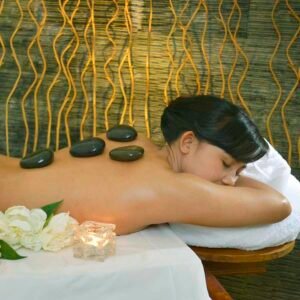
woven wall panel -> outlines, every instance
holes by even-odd
[[[144,133],[156,143],[163,143],[159,126],[161,113],[166,104],[180,94],[210,93],[222,96],[241,106],[251,115],[263,133],[293,166],[295,173],[299,174],[299,125],[300,121],[299,86],[299,23],[300,2],[296,1],[148,1],[107,1],[60,1],[26,0],[2,1],[0,8],[0,153],[15,156],[22,156],[42,147],[62,148],[82,138],[95,135],[118,123],[127,123],[135,126],[139,132]]]

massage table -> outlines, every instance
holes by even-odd
[[[209,296],[214,300],[234,300],[224,288],[215,276],[222,275],[260,274],[267,271],[266,264],[270,261],[284,256],[290,253],[294,249],[295,241],[291,241],[281,245],[257,250],[250,251],[228,248],[212,248],[189,246],[198,256],[202,261],[204,267]]]
[[[24,249],[19,249],[19,253],[28,257],[17,261],[0,260],[0,285],[1,299],[12,300],[28,299],[33,300],[47,299],[72,300],[80,299],[135,300],[159,300],[164,299],[169,300],[205,300],[209,298],[203,267],[201,261],[193,251],[173,233],[167,224],[152,226],[142,231],[124,236],[118,236],[116,242],[116,254],[108,258],[103,262],[84,260],[73,257],[72,248],[67,248],[55,253],[42,251],[34,252]]]
[[[191,246],[191,248],[201,259],[206,270],[207,270],[216,275],[226,275],[249,274],[254,274],[266,272],[266,264],[270,261],[284,256],[290,253],[294,249],[295,241],[293,241],[274,247],[270,247],[258,250],[250,251],[228,248],[215,248],[197,247]]]

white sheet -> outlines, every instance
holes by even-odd
[[[72,249],[68,248],[56,253],[42,252],[35,253],[24,249],[19,251],[22,255],[29,255],[26,259],[15,261],[0,260],[0,291],[1,299],[12,300],[26,299],[35,300],[47,300],[54,299],[65,300],[88,299],[123,300],[153,300],[157,299],[184,300],[203,300],[210,299],[208,295],[202,263],[198,257],[169,229],[168,225],[151,226],[140,232],[125,236],[117,237],[116,255],[108,258],[103,262],[89,261],[73,258]]]

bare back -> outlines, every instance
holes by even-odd
[[[31,207],[40,207],[45,204],[65,199],[61,211],[70,211],[71,215],[80,221],[87,220],[85,219],[117,223],[118,232],[130,231],[154,223],[153,214],[150,210],[156,206],[152,204],[160,198],[160,191],[164,188],[161,179],[172,172],[166,160],[162,156],[158,148],[149,140],[139,135],[135,141],[124,143],[107,140],[104,134],[98,136],[105,140],[106,146],[103,154],[98,156],[86,158],[74,158],[69,153],[69,148],[65,148],[55,152],[54,161],[51,165],[38,169],[22,169],[19,165],[19,159],[0,156],[0,210],[6,210],[8,200],[15,205],[25,205]],[[144,157],[134,162],[119,162],[109,159],[109,151],[117,147],[131,144],[140,145],[145,149]]]
[[[169,165],[166,154],[145,138],[139,136],[135,141],[127,143],[113,142],[105,139],[104,135],[99,135],[107,142],[103,155],[87,158],[77,158],[70,156],[68,147],[56,152],[54,162],[45,168],[37,169],[22,169],[19,165],[19,159],[0,156],[0,212],[13,205],[24,205],[28,207],[40,207],[46,204],[65,199],[60,211],[67,211],[80,222],[84,220],[92,220],[104,222],[111,222],[117,225],[116,234],[125,234],[139,230],[149,225],[170,222],[176,222],[210,226],[235,227],[270,223],[279,221],[288,216],[291,211],[291,207],[281,194],[267,186],[252,179],[241,176],[234,187],[221,185],[210,182],[192,174],[174,172]],[[117,147],[131,144],[141,145],[145,150],[144,158],[133,162],[122,162],[112,161],[109,157],[109,151]]]

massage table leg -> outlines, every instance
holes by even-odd
[[[205,274],[208,291],[210,296],[212,300],[233,300],[233,299],[221,284],[213,274],[209,271],[205,269]]]

